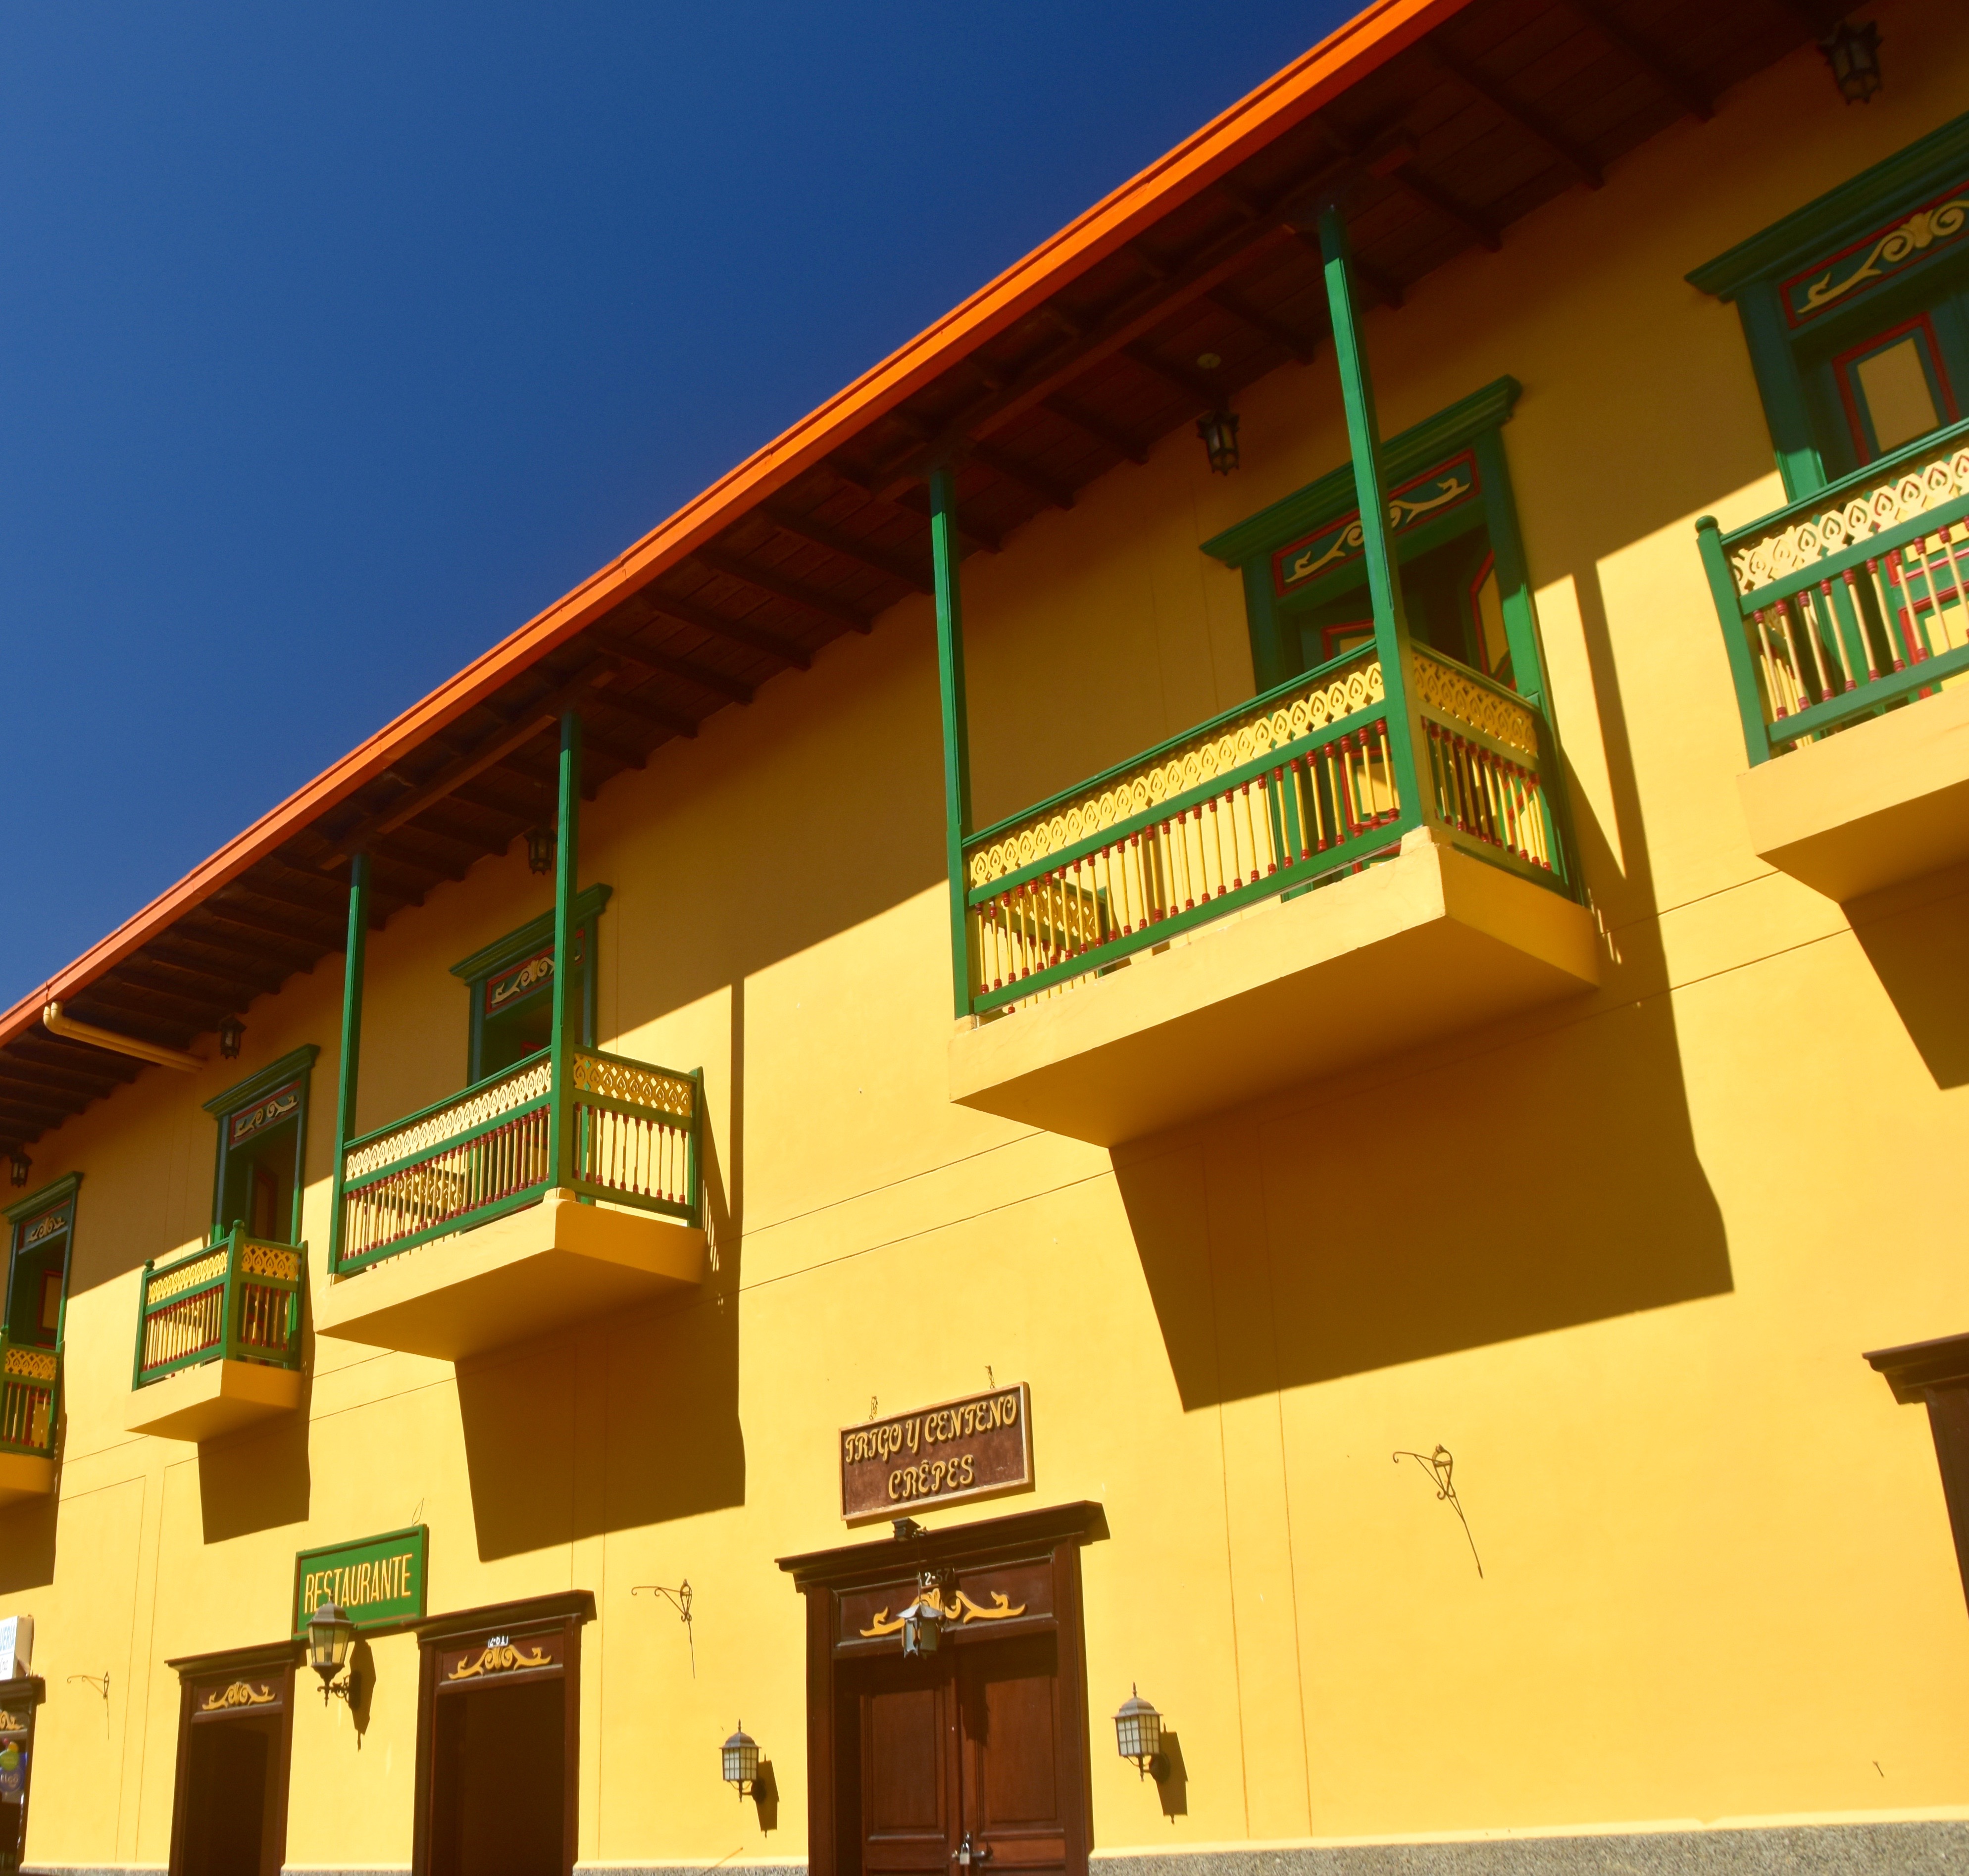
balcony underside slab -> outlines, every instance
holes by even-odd
[[[193,1442],[211,1438],[268,1417],[294,1411],[300,1403],[303,1378],[297,1370],[240,1360],[215,1360],[178,1371],[131,1392],[124,1420],[126,1431]]]
[[[571,1193],[556,1191],[534,1205],[456,1236],[437,1240],[332,1282],[316,1299],[316,1334],[455,1361],[615,1311],[637,1307],[685,1291],[702,1281],[706,1240],[703,1231],[662,1217],[580,1204]]]
[[[51,1458],[15,1453],[0,1453],[0,1507],[51,1493],[54,1486],[54,1467]]]
[[[1584,992],[1598,982],[1598,946],[1590,915],[1560,894],[1463,853],[1422,828],[1410,832],[1393,860],[1287,901],[1275,900],[1163,953],[1137,954],[1128,967],[953,1037],[949,1055],[952,1098],[960,1103],[1102,1145],[1160,1130],[1516,1010]]]
[[[1844,901],[1969,857],[1969,685],[1961,685],[1759,765],[1739,777],[1739,789],[1753,847],[1768,863],[1835,900]]]

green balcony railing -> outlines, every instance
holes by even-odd
[[[57,1349],[12,1340],[0,1331],[0,1451],[51,1459],[55,1442],[61,1359]]]
[[[1400,800],[1396,751],[1408,731],[1387,708],[1378,652],[1364,646],[965,841],[969,1008],[981,1015],[1064,987],[1186,931],[1264,899],[1328,883],[1393,854],[1406,830],[1428,819],[1497,863],[1566,889],[1547,786],[1552,742],[1539,698],[1521,695],[1444,655],[1417,646],[1409,654],[1408,682],[1426,747],[1416,753],[1423,801]]]
[[[551,1051],[543,1051],[407,1118],[347,1142],[341,1152],[331,1267],[337,1275],[355,1272],[436,1238],[465,1231],[540,1200],[551,1186],[699,1223],[702,1071],[682,1074],[592,1048],[570,1048],[557,1084]]]
[[[295,1369],[301,1361],[301,1295],[307,1248],[252,1238],[237,1223],[224,1237],[159,1266],[147,1261],[143,1271],[133,1386],[142,1387],[177,1370],[219,1359],[245,1360]]]
[[[1711,517],[1697,523],[1699,544],[1730,659],[1750,761],[1755,764],[1932,694],[1969,663],[1969,420],[1932,434],[1745,527],[1723,534]]]

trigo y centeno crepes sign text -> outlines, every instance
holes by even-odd
[[[1033,1482],[1029,1386],[1022,1383],[842,1430],[839,1437],[843,1518],[848,1521],[895,1515],[907,1506],[954,1502],[1031,1486]]]

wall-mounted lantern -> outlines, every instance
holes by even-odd
[[[359,1677],[349,1658],[355,1634],[355,1625],[340,1606],[331,1602],[319,1605],[307,1625],[308,1661],[321,1678],[324,1706],[332,1693],[354,1707],[359,1701]]]
[[[1159,1784],[1168,1777],[1168,1763],[1161,1750],[1163,1720],[1153,1705],[1140,1698],[1137,1688],[1131,1683],[1131,1695],[1114,1716],[1118,1754],[1137,1764],[1139,1776],[1153,1776]]]
[[[1210,468],[1213,472],[1227,476],[1240,465],[1238,436],[1240,418],[1238,413],[1228,409],[1218,410],[1199,419],[1196,427],[1198,436],[1205,442]]]
[[[544,875],[552,872],[558,831],[552,826],[537,825],[528,828],[525,835],[530,870],[537,874]]]
[[[916,1599],[900,1612],[903,1656],[906,1658],[916,1658],[938,1651],[941,1628],[946,1615],[940,1573],[926,1570],[919,1574]]]
[[[753,1791],[757,1784],[761,1756],[757,1743],[743,1731],[741,1721],[738,1729],[724,1742],[721,1752],[723,1780],[733,1785],[741,1800]]]
[[[218,1031],[219,1045],[222,1057],[228,1060],[236,1059],[239,1055],[244,1034],[244,1027],[235,1016],[229,1016],[219,1025]]]
[[[1843,19],[1818,44],[1842,97],[1847,103],[1869,102],[1882,86],[1877,25],[1870,21],[1859,25]]]
[[[17,1187],[24,1187],[27,1183],[32,1168],[32,1162],[23,1148],[16,1145],[9,1154],[9,1175],[11,1184]]]

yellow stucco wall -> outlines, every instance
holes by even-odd
[[[1925,1417],[1896,1407],[1858,1352],[1964,1327],[1969,1286],[1951,1180],[1969,1113],[1969,1035],[1958,979],[1969,873],[1939,876],[1848,913],[1756,860],[1736,804],[1741,734],[1690,521],[1748,520],[1779,498],[1737,318],[1683,284],[1687,269],[1954,115],[1969,92],[1969,32],[1941,0],[1883,5],[1890,81],[1869,109],[1842,109],[1808,50],[1510,232],[1502,252],[1455,262],[1367,327],[1383,425],[1391,433],[1506,371],[1526,387],[1506,433],[1591,898],[1607,949],[1600,992],[1112,1154],[952,1106],[937,715],[928,602],[912,602],[611,786],[585,817],[582,875],[617,889],[600,928],[603,1045],[706,1075],[712,1269],[700,1296],[466,1366],[313,1343],[307,1413],[196,1450],[122,1433],[141,1262],[196,1243],[210,1205],[212,1093],[303,1041],[318,1042],[305,1227],[322,1281],[340,987],[336,959],[252,1008],[245,1055],[190,1077],[156,1070],[36,1149],[37,1177],[81,1169],[59,1504],[0,1512],[0,1613],[32,1612],[44,1676],[30,1861],[162,1864],[170,1836],[177,1689],[165,1659],[277,1636],[297,1547],[428,1521],[433,1611],[579,1586],[596,1596],[582,1680],[582,1856],[599,1861],[796,1861],[806,1853],[802,1609],[774,1557],[841,1541],[832,1434],[843,1423],[1013,1379],[1033,1383],[1040,1502],[1099,1499],[1113,1535],[1085,1554],[1096,1842],[1101,1848],[1799,1816],[1969,1813],[1969,1630]],[[1245,395],[1242,470],[1215,479],[1185,433],[965,570],[979,818],[1008,813],[1250,694],[1241,592],[1196,543],[1335,465],[1345,451],[1330,361]],[[547,904],[517,850],[400,916],[372,941],[360,1126],[371,1127],[456,1090],[465,1076],[464,996],[446,967]],[[287,1858],[335,1868],[408,1863],[417,1651],[406,1637],[378,1641],[367,1730],[300,1688]],[[1113,1754],[1107,1717],[1137,1681],[1179,1738],[1183,1780],[1161,1795]],[[715,1748],[741,1716],[777,1773],[776,1829],[718,1781]],[[1451,1447],[1484,1574],[1426,1479],[1392,1451]],[[693,1583],[696,1666],[675,1614],[635,1585]]]

